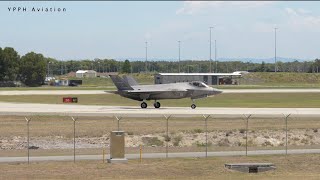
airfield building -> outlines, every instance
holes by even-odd
[[[237,72],[233,72],[235,73],[161,73],[155,74],[154,78],[155,80],[155,84],[163,84],[172,83],[183,82],[200,81],[204,82],[208,85],[221,85],[230,84],[237,85],[239,84],[239,80],[241,76],[241,73]]]
[[[97,72],[93,70],[78,70],[76,73],[76,77],[79,78],[91,77],[95,77],[97,76]]]

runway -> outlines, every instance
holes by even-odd
[[[71,95],[90,94],[110,94],[111,91],[97,90],[14,90],[10,91],[0,91],[0,95]],[[221,89],[225,94],[234,93],[320,93],[320,89]]]
[[[109,94],[109,93],[103,90],[14,90],[10,91],[0,91],[0,95],[69,95],[90,94]]]
[[[30,162],[45,161],[73,161],[74,156],[38,156],[34,157],[30,157]],[[205,157],[205,152],[186,152],[182,153],[168,153],[168,158],[190,158]],[[208,157],[237,156],[244,156],[246,155],[245,151],[224,151],[222,152],[208,152]],[[248,155],[284,155],[286,150],[257,150],[255,151],[248,151]],[[320,153],[320,149],[291,149],[293,150],[288,150],[288,154],[311,154]],[[27,162],[27,157],[0,157],[0,163],[26,162]],[[102,155],[76,155],[76,161],[81,160],[102,160]],[[166,153],[143,153],[142,156],[143,159],[150,158],[166,158]],[[140,158],[140,154],[126,154],[126,159],[136,159]],[[108,155],[104,158],[108,159],[110,156]]]
[[[320,116],[320,108],[222,108],[205,108],[197,107],[196,109],[192,109],[189,107],[167,107],[156,109],[152,107],[146,109],[142,109],[138,106],[107,106],[85,105],[77,105],[55,104],[47,104],[25,103],[18,103],[0,102],[0,115],[67,115],[72,116],[101,116],[112,117],[116,115],[126,117],[161,117],[164,115],[172,115],[176,117],[198,117],[204,115],[227,115],[225,116],[238,115],[248,114],[257,115],[278,115],[287,114],[291,114],[303,116]]]

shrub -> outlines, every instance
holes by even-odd
[[[239,132],[243,134],[244,133],[246,132],[246,129],[239,129]]]
[[[203,130],[201,129],[194,129],[194,131],[193,129],[194,133],[203,133]]]
[[[200,143],[198,140],[196,143],[197,148],[198,147],[206,147],[206,143],[204,142]],[[210,142],[208,142],[208,146],[211,146],[213,144]]]
[[[135,133],[131,132],[127,132],[127,135],[133,135]]]
[[[173,145],[175,146],[179,146],[180,141],[181,143],[182,137],[180,134],[179,136],[175,136],[173,139]]]
[[[142,137],[142,139],[143,143],[147,145],[148,146],[152,146],[154,145],[159,146],[163,146],[164,142],[163,144],[163,141],[159,140],[158,137]]]
[[[232,135],[232,131],[228,131],[227,133],[226,131],[226,137],[228,137],[231,133]]]
[[[164,141],[167,142],[171,141],[171,137],[166,135],[162,136],[164,137]]]

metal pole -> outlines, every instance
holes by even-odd
[[[142,161],[142,145],[140,143],[140,164]]]
[[[171,116],[171,115],[168,116],[164,115],[164,116],[166,120],[166,158],[168,158],[168,144],[169,138],[168,140],[169,136],[168,133],[168,129],[169,125],[168,127],[169,123],[168,125],[169,121],[169,120]]]
[[[76,143],[75,139],[76,133],[76,125],[75,127],[76,123],[76,122],[78,118],[76,117],[77,118],[71,117],[73,121],[73,127],[74,125],[73,132],[73,139],[74,149],[73,147],[74,151],[74,164],[75,162],[75,154],[76,154],[75,150],[76,146],[75,148]]]
[[[217,55],[217,51],[216,40],[215,41],[215,73],[217,73],[217,58],[216,60]]]
[[[180,72],[180,45],[181,41],[178,41],[179,51],[179,74]]]
[[[211,116],[209,115],[205,116],[204,114],[203,116],[205,120],[205,130],[206,136],[205,134],[206,140],[206,151],[205,156],[207,159],[208,149],[208,138],[207,123],[207,119]]]
[[[286,132],[286,154],[287,156],[288,146],[288,131],[287,124],[287,120],[291,114],[286,115],[284,114],[283,114],[285,118]]]
[[[244,114],[244,115],[246,119],[246,157],[248,154],[248,123],[249,119],[251,116],[251,114],[248,115],[248,116]]]
[[[145,48],[146,50],[145,65],[145,71],[147,72],[148,71],[147,62],[147,46],[148,42],[145,42],[146,46]]]
[[[211,39],[211,29],[214,27],[209,27],[210,31],[210,66],[209,69],[211,74],[212,72],[212,64],[211,51],[212,47],[211,49],[211,44],[212,40]]]
[[[102,152],[103,154],[103,163],[105,163],[105,150],[104,148]]]
[[[31,118],[28,119],[26,116],[25,119],[27,123],[27,149],[28,163],[29,165],[29,159],[30,155],[29,150],[29,124],[31,120]]]
[[[275,30],[275,72],[277,72],[277,68],[276,61],[277,63],[276,54],[276,30],[279,28],[274,28]]]
[[[123,118],[121,117],[115,116],[115,117],[117,120],[118,131],[120,131],[120,124],[119,124],[121,119]]]

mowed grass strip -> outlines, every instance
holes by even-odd
[[[28,164],[24,163],[0,164],[0,178],[3,179],[87,179],[112,179],[116,178],[127,179],[285,179],[320,179],[319,170],[320,166],[319,161],[319,155],[315,154],[309,154],[307,155],[291,155],[285,156],[281,155],[265,156],[231,157],[189,158],[151,159],[143,159],[141,164],[138,160],[130,160],[125,164],[114,164],[102,163],[102,161],[77,161],[76,163],[70,162],[40,162]],[[248,163],[246,162],[263,163],[268,162],[276,164],[277,170],[254,174],[252,174],[229,170],[224,167],[224,163]]]
[[[238,94],[222,94],[212,97],[196,100],[197,107],[237,107],[260,108],[320,108],[320,93],[244,93]],[[78,97],[78,104],[89,105],[101,105],[124,106],[140,106],[140,102],[132,100],[113,94],[102,94],[98,95],[24,95],[4,96],[0,96],[0,101],[5,102],[45,103],[48,104],[63,104],[62,99],[64,97]],[[189,97],[184,99],[172,100],[160,100],[162,107],[189,107],[192,103]],[[148,101],[149,108],[153,108],[153,101]]]

